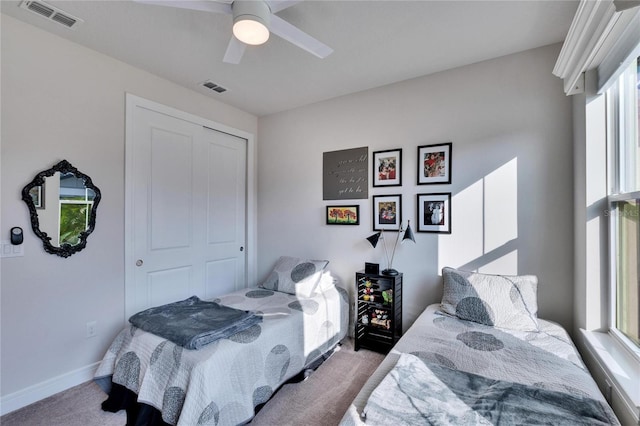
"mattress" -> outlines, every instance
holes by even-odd
[[[508,382],[518,386],[535,387],[542,390],[596,401],[598,405],[602,405],[605,415],[612,420],[606,423],[616,423],[615,417],[583,363],[576,349],[565,330],[555,323],[539,319],[539,332],[521,331],[497,328],[455,318],[439,312],[439,304],[428,307],[418,318],[367,381],[343,417],[341,426],[367,424],[366,413],[371,407],[371,396],[394,368],[403,354],[412,354],[426,362],[500,382]]]
[[[95,381],[108,393],[111,383],[116,383],[137,394],[137,402],[149,405],[162,412],[162,420],[173,425],[235,425],[249,421],[254,415],[254,408],[267,401],[282,384],[318,359],[346,336],[349,312],[348,296],[345,290],[336,286],[332,286],[309,298],[258,288],[248,288],[228,294],[215,300],[221,304],[243,310],[254,311],[263,317],[262,322],[232,336],[212,343],[198,350],[188,350],[156,335],[141,330],[129,324],[118,335],[103,358],[94,376]]]

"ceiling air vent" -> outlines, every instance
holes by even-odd
[[[203,83],[202,82],[202,86],[219,93],[223,93],[223,92],[227,91],[227,89],[214,83],[209,80],[208,80]]]
[[[66,27],[66,28],[73,29],[79,24],[83,22],[82,20],[63,11],[58,8],[38,0],[24,0],[18,6],[47,19],[53,21]]]

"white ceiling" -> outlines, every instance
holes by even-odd
[[[20,2],[2,0],[0,4],[1,12],[207,95],[245,111],[261,116],[360,91],[562,41],[566,36],[578,5],[578,0],[494,1],[398,1],[317,1],[307,0],[279,12],[279,16],[333,48],[334,52],[325,59],[320,59],[273,35],[264,46],[247,48],[240,64],[232,65],[221,62],[231,33],[232,17],[227,15],[140,4],[130,1],[45,1],[85,21],[77,29],[71,30],[18,7]],[[220,95],[199,86],[207,79],[229,90]]]

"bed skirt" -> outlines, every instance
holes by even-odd
[[[149,405],[137,402],[137,394],[121,385],[113,383],[108,399],[102,403],[102,410],[115,413],[126,409],[127,421],[126,426],[172,426],[162,420],[162,415],[160,411]]]

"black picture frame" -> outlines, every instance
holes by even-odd
[[[334,205],[332,206],[326,206],[326,225],[360,225],[360,218],[359,205]]]
[[[416,229],[419,232],[432,233],[451,234],[451,193],[429,193],[427,194],[417,194],[417,219],[418,225]]]
[[[445,143],[419,146],[417,156],[417,185],[438,184],[450,184],[452,171],[452,143]]]
[[[400,148],[373,152],[372,177],[373,187],[381,187],[402,186],[402,149]]]
[[[373,230],[378,231],[382,230],[389,231],[399,231],[402,221],[402,194],[394,194],[392,195],[377,195],[372,197]]]

